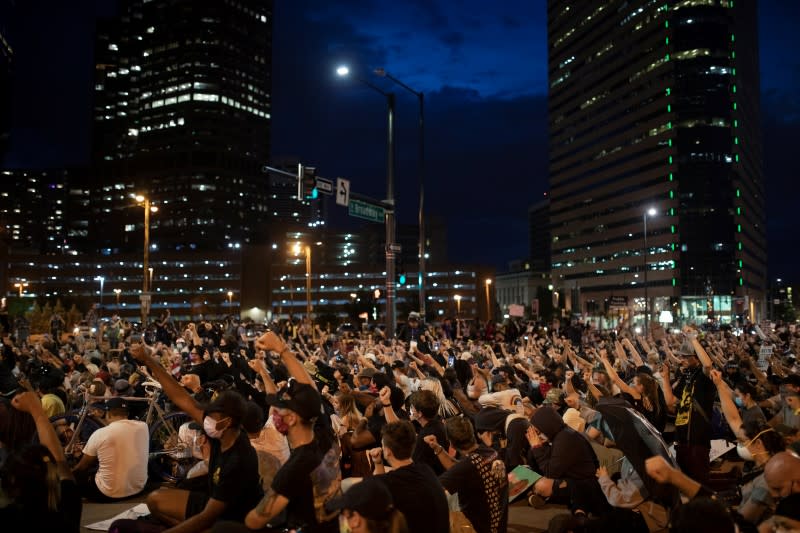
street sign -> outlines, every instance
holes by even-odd
[[[333,184],[332,180],[324,179],[326,178],[316,177],[316,188],[320,193],[328,195],[332,195],[334,191]]]
[[[350,181],[342,178],[337,178],[336,195],[336,204],[344,206],[349,206],[350,198]]]
[[[385,209],[382,207],[358,200],[350,198],[348,206],[348,215],[365,219],[374,222],[380,223],[384,222],[385,214]]]

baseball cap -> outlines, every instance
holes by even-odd
[[[128,403],[123,398],[117,397],[113,397],[108,399],[104,403],[104,408],[106,411],[114,409],[128,409]]]
[[[237,424],[240,422],[245,414],[246,406],[245,401],[241,394],[233,390],[222,390],[213,401],[206,405],[205,412],[210,413],[219,412],[231,418]]]
[[[400,360],[397,360],[393,362],[391,366],[393,368],[404,368],[406,367],[405,362],[404,362]]]
[[[0,376],[0,396],[11,398],[24,390],[12,373],[5,373]]]
[[[357,378],[367,378],[372,379],[372,378],[377,372],[378,371],[374,368],[370,367],[366,367],[361,370],[357,376]]]
[[[469,360],[474,358],[471,352],[467,351],[463,351],[459,357],[460,360]]]
[[[114,383],[114,388],[115,392],[119,395],[127,395],[132,392],[132,388],[128,380],[124,379],[117,379]]]
[[[408,316],[408,320],[418,320],[420,319],[420,315],[418,312],[414,311],[411,311]]]
[[[341,495],[331,500],[325,504],[325,510],[331,513],[347,509],[357,512],[366,518],[372,520],[385,520],[394,508],[392,496],[385,484],[374,477],[369,477],[354,485]]]
[[[290,379],[289,383],[274,395],[267,395],[266,399],[266,403],[271,406],[288,409],[296,413],[305,420],[309,421],[314,419],[320,415],[321,409],[321,399],[319,394],[313,386],[306,384],[300,383],[293,379]]]

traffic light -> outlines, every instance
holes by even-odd
[[[319,192],[316,186],[315,167],[307,167],[301,164],[298,164],[298,200],[306,200],[317,199],[319,195]]]
[[[400,286],[404,286],[406,284],[407,280],[407,276],[404,268],[401,264],[398,269],[397,274],[397,282]]]

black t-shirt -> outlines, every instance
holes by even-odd
[[[374,478],[385,484],[392,495],[395,507],[404,514],[410,532],[419,533],[436,533],[449,531],[449,511],[444,489],[433,471],[426,464],[413,463]]]
[[[470,521],[477,533],[493,533],[506,531],[508,512],[508,485],[506,481],[501,488],[487,491],[484,486],[486,481],[469,456],[462,459],[438,478],[445,489],[451,494],[457,493],[461,510]],[[496,451],[485,446],[481,446],[470,454],[478,454],[484,462],[490,464],[499,457]],[[496,522],[497,528],[492,528],[492,515],[498,518]]]
[[[314,441],[308,444],[293,449],[288,460],[277,472],[272,482],[271,489],[289,500],[286,508],[287,524],[290,528],[301,529],[305,533],[336,533],[339,529],[337,514],[329,515],[325,513],[324,506],[325,502],[340,493],[341,485],[341,476],[338,447],[335,446],[326,451],[320,450],[318,442]]]
[[[33,508],[12,504],[0,509],[0,522],[11,528],[17,527],[33,533],[52,531],[71,533],[76,533],[80,531],[80,521],[82,509],[82,499],[79,490],[74,480],[63,480],[60,482],[61,496],[57,511],[51,511],[46,508]]]
[[[675,424],[676,432],[676,442],[686,444],[694,444],[709,447],[712,434],[711,420],[713,405],[717,391],[716,387],[711,379],[704,373],[702,368],[695,368],[682,378],[680,383],[676,389],[675,395],[678,399]]]
[[[210,439],[211,449],[208,473],[209,493],[210,497],[225,503],[225,509],[220,519],[225,520],[243,521],[246,515],[259,501],[262,495],[261,484],[258,469],[258,460],[257,455],[245,432],[240,431],[236,441],[226,452],[221,452],[221,442],[217,439]]]
[[[445,451],[449,448],[449,442],[447,439],[445,427],[441,419],[437,416],[434,420],[429,421],[427,425],[422,427],[416,422],[414,422],[415,429],[417,429],[417,438],[414,450],[412,456],[414,463],[419,463],[428,465],[437,476],[442,474],[445,470],[438,458],[428,444],[424,442],[424,437],[428,435],[435,435],[438,443],[442,446]]]

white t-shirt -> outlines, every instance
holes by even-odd
[[[99,466],[95,479],[98,489],[105,495],[112,498],[122,498],[136,494],[144,488],[147,481],[147,468],[149,449],[149,431],[145,422],[134,420],[117,420],[91,434],[82,452],[98,458]]]

